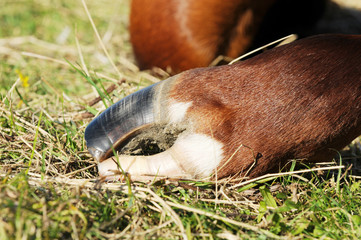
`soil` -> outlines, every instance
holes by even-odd
[[[177,138],[179,134],[185,131],[185,127],[181,125],[169,124],[156,124],[152,126],[147,128],[146,128],[138,134],[130,138],[127,143],[118,150],[119,154],[132,155],[151,155],[159,153],[164,151],[168,149],[173,145]]]

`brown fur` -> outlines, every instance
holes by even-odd
[[[219,55],[224,55],[233,58],[237,57],[248,50],[251,46],[256,35],[263,40],[258,42],[263,43],[298,31],[300,26],[311,25],[322,13],[326,0],[234,0],[230,1],[220,0],[140,0],[132,0],[130,19],[130,34],[134,52],[139,65],[143,69],[155,66],[165,69],[170,66],[174,73],[197,67],[207,66]],[[261,26],[261,35],[258,31]]]
[[[361,134],[361,36],[341,35],[321,35],[301,40],[266,52],[255,57],[233,65],[191,70],[182,73],[168,96],[180,102],[194,102],[186,114],[195,132],[210,135],[224,144],[225,157],[219,168],[235,153],[238,147],[243,145],[231,160],[218,173],[218,177],[224,177],[241,172],[245,173],[258,157],[257,163],[249,175],[253,177],[278,169],[289,159],[307,159],[311,161],[322,161],[329,160],[337,153],[331,149],[339,150]]]

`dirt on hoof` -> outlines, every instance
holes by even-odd
[[[172,124],[170,125],[161,124],[157,124],[150,127],[146,128],[135,136],[134,136],[127,140],[127,143],[118,150],[118,154],[131,155],[151,155],[156,154],[162,152],[166,150],[172,146],[176,140],[179,134],[186,130],[184,126]]]

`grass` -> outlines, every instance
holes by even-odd
[[[93,117],[113,102],[142,87],[164,78],[165,74],[155,77],[149,72],[141,72],[135,67],[127,30],[128,2],[107,0],[86,2],[97,29],[109,53],[107,57],[95,35],[81,1],[64,0],[60,1],[40,0],[12,1],[5,0],[0,5],[0,144],[0,239],[117,239],[121,238],[150,239],[304,239],[361,239],[361,182],[355,171],[332,164],[332,170],[319,165],[319,171],[290,173],[283,175],[269,175],[255,181],[239,185],[223,182],[181,181],[172,180],[160,181],[149,184],[138,182],[130,184],[101,182],[97,179],[96,164],[87,152],[83,136],[85,127]],[[360,150],[356,141],[343,154],[343,158],[360,156]],[[95,100],[101,92],[103,99]],[[115,69],[109,59],[115,63]]]

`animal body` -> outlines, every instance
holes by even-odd
[[[130,35],[135,56],[141,69],[156,67],[166,69],[170,68],[173,73],[193,68],[207,66],[219,55],[235,58],[244,53],[252,47],[261,45],[293,33],[301,34],[312,26],[324,12],[327,0],[233,0],[229,1],[219,0],[150,0],[132,0],[130,18]]]
[[[254,177],[283,168],[288,159],[304,159],[308,161],[328,161],[341,149],[361,134],[361,35],[321,35],[307,38],[269,50],[250,59],[231,65],[193,69],[174,76],[166,80],[139,91],[121,100],[108,109],[90,123],[85,132],[85,137],[89,151],[99,160],[99,174],[109,178],[119,169],[117,159],[111,156],[112,148],[117,148],[141,132],[146,132],[154,125],[178,129],[180,133],[172,146],[164,152],[148,156],[137,156],[119,155],[119,164],[136,179],[140,176],[155,176],[203,178],[211,176],[221,178],[236,175]]]

